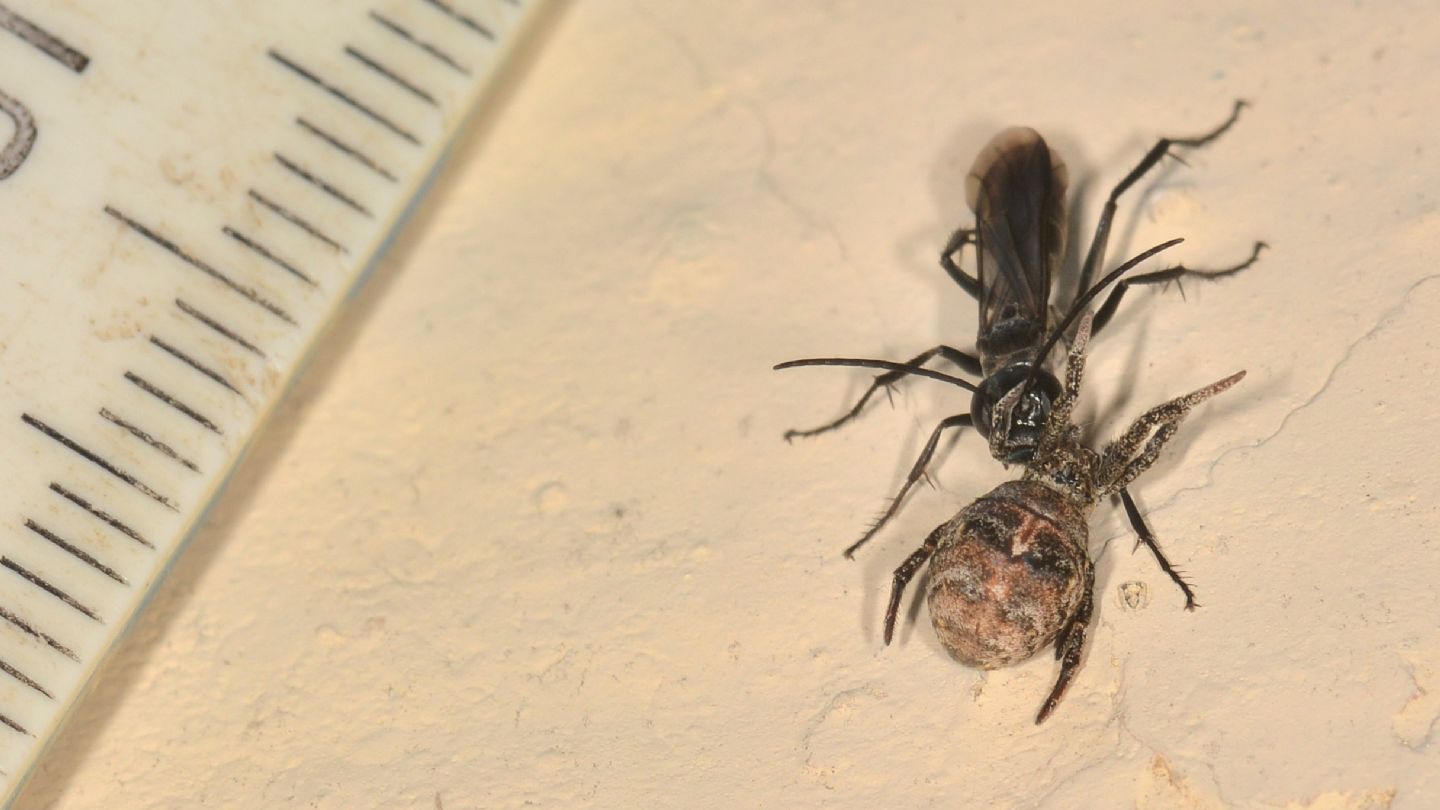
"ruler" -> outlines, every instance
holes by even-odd
[[[190,3],[154,0],[0,0],[0,460],[0,780],[7,805],[85,685],[163,575],[317,336],[369,267],[539,6],[536,0],[243,0]]]

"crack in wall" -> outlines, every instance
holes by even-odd
[[[852,271],[856,270],[850,257],[850,251],[839,231],[830,220],[816,213],[800,203],[782,189],[770,166],[776,152],[776,140],[773,128],[763,108],[749,99],[735,98],[736,104],[750,114],[760,126],[763,135],[764,151],[755,172],[760,187],[794,214],[803,225],[827,234],[836,247],[842,263]]]
[[[806,776],[830,790],[834,790],[836,786],[832,780],[839,774],[840,766],[833,764],[816,764],[815,738],[829,725],[832,717],[847,718],[856,711],[862,699],[878,702],[882,701],[888,696],[872,681],[832,694],[826,703],[807,724],[799,742],[798,749],[803,754],[802,769]]]
[[[714,83],[707,65],[700,57],[688,39],[680,31],[661,19],[658,15],[647,6],[632,3],[632,11],[647,22],[679,51],[682,58],[689,66],[699,89],[709,89]]]
[[[1371,328],[1348,345],[1342,356],[1331,368],[1324,381],[1310,397],[1286,413],[1274,431],[1255,442],[1231,447],[1224,450],[1213,460],[1206,470],[1203,483],[1178,490],[1159,504],[1148,510],[1147,515],[1154,515],[1172,506],[1189,493],[1207,488],[1214,483],[1216,469],[1231,455],[1243,451],[1250,451],[1263,447],[1282,433],[1296,414],[1309,408],[1327,392],[1342,368],[1347,365],[1358,348],[1378,336],[1398,319],[1409,307],[1411,299],[1420,288],[1440,279],[1440,272],[1422,277],[1409,286],[1397,302],[1386,309]],[[1111,536],[1104,541],[1104,545],[1121,536],[1123,532]]]
[[[676,48],[684,62],[688,64],[699,90],[719,90],[721,101],[733,103],[739,108],[749,113],[760,127],[763,141],[763,151],[759,162],[754,171],[759,187],[792,213],[805,226],[828,235],[839,255],[841,264],[858,275],[858,269],[853,263],[848,246],[840,232],[830,220],[802,204],[784,190],[770,167],[777,150],[774,130],[764,109],[753,100],[739,96],[728,87],[716,84],[707,65],[686,37],[663,21],[644,6],[636,6],[635,11]]]

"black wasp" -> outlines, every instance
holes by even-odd
[[[1160,138],[1139,162],[1109,193],[1074,287],[1079,293],[1064,318],[1052,324],[1051,291],[1065,254],[1068,173],[1062,160],[1033,128],[1009,128],[998,134],[981,152],[967,178],[967,201],[975,215],[975,227],[957,229],[943,250],[939,262],[950,277],[979,303],[980,316],[975,355],[941,344],[902,362],[848,358],[810,358],[778,364],[775,369],[824,365],[884,368],[850,410],[833,421],[810,430],[789,430],[784,438],[809,437],[835,429],[856,418],[877,391],[890,388],[905,376],[923,376],[953,384],[973,392],[970,412],[946,418],[934,429],[900,489],[879,518],[844,553],[849,558],[895,515],[909,492],[923,476],[946,430],[971,426],[989,440],[992,456],[1007,464],[1029,464],[1062,387],[1045,359],[1090,301],[1111,282],[1141,262],[1181,241],[1176,238],[1135,256],[1092,285],[1093,276],[1103,263],[1119,197],[1178,147],[1200,148],[1222,136],[1237,120],[1246,103],[1237,100],[1229,117],[1213,130],[1192,138]],[[1093,316],[1092,331],[1098,333],[1109,323],[1129,286],[1163,284],[1189,278],[1213,280],[1237,273],[1254,264],[1265,244],[1257,241],[1248,259],[1230,268],[1196,269],[1178,265],[1120,280]],[[1185,595],[1187,609],[1195,608],[1194,592],[1163,556],[1126,486],[1117,490],[1133,528]],[[937,356],[982,380],[977,384],[924,366]],[[967,244],[975,248],[977,273],[971,277],[957,262]],[[995,432],[996,422],[1004,422],[1007,430]]]

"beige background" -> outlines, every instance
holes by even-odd
[[[1436,325],[1440,307],[1437,123],[1440,53],[1425,4],[916,3],[590,0],[561,8],[499,104],[470,130],[445,177],[343,318],[16,805],[21,808],[204,807],[841,806],[1425,808],[1440,805],[1440,681]],[[1090,204],[1162,133],[1189,134],[1217,122],[1240,95],[1255,105],[1223,141],[1157,173],[1125,201],[1112,256],[1184,235],[1173,258],[1197,265],[1228,262],[1261,237],[1275,247],[1251,273],[1218,285],[1135,294],[1094,349],[1084,414],[1099,440],[1151,403],[1245,367],[1246,382],[1196,414],[1137,492],[1165,546],[1196,583],[1204,607],[1190,615],[1110,504],[1091,520],[1100,604],[1083,670],[1050,723],[1030,723],[1056,668],[1046,657],[986,676],[943,657],[920,604],[886,650],[877,633],[890,572],[936,523],[1007,476],[973,435],[960,439],[927,488],[855,563],[838,555],[897,484],[933,423],[967,405],[955,392],[916,381],[845,432],[787,447],[780,432],[837,415],[866,379],[847,370],[768,371],[776,360],[828,353],[900,357],[940,341],[971,345],[975,309],[933,263],[948,230],[966,220],[962,179],[976,150],[1002,125],[1033,124],[1065,155]],[[1148,606],[1125,608],[1119,586],[1146,582]]]

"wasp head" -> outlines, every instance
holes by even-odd
[[[986,438],[991,440],[992,450],[998,459],[1007,464],[1028,462],[1032,457],[1050,415],[1051,403],[1061,394],[1061,386],[1054,376],[1043,369],[1032,372],[1033,365],[1014,363],[1004,367],[984,380],[973,395],[971,413],[975,428]],[[992,439],[992,432],[1000,434]]]

